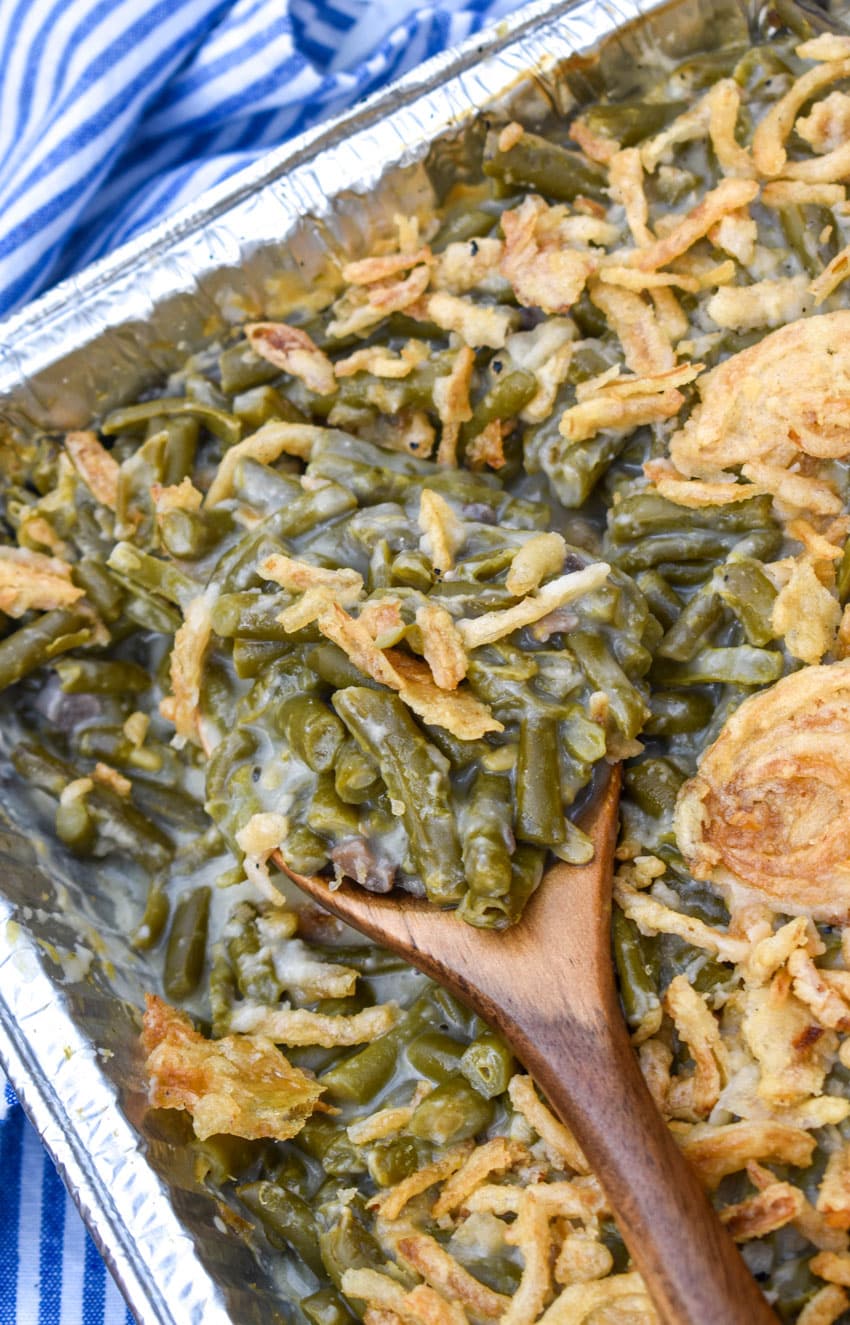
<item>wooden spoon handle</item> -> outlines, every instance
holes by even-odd
[[[622,1022],[608,1014],[589,1026],[569,1018],[547,1025],[543,1035],[539,1023],[529,1037],[519,1026],[515,1042],[525,1063],[560,1116],[571,1125],[594,1170],[599,1174],[635,1263],[652,1288],[653,1301],[664,1325],[731,1325],[734,1320],[750,1325],[777,1325],[777,1319],[709,1203],[697,1177],[666,1127],[660,1127],[656,1106],[648,1092]],[[617,1082],[611,1080],[611,1063],[617,1063]]]

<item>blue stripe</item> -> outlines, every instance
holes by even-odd
[[[40,1295],[38,1325],[59,1325],[62,1299],[62,1250],[64,1237],[65,1203],[66,1194],[64,1186],[49,1158],[45,1155],[42,1186],[42,1202],[40,1244]]]
[[[114,125],[136,95],[140,95],[176,57],[186,38],[184,33],[166,52],[158,52],[127,86],[100,107],[96,113],[80,124],[56,146],[4,201],[7,208],[76,152],[92,143]],[[192,4],[193,0],[161,0],[154,12],[128,30],[120,39],[94,59],[68,94],[69,99],[77,100],[105,74],[123,54],[151,34],[158,23]],[[67,108],[67,102],[58,108],[57,117]],[[5,252],[0,244],[0,257]]]
[[[106,1272],[104,1264],[93,1242],[87,1236],[85,1247],[83,1285],[82,1325],[104,1325],[106,1286]]]
[[[3,1291],[0,1295],[0,1325],[17,1325],[17,1280],[19,1267],[18,1234],[25,1120],[22,1108],[16,1102],[11,1105],[10,1110],[0,1129],[0,1172],[3,1178],[3,1199],[0,1203],[0,1265],[3,1271],[2,1280]]]

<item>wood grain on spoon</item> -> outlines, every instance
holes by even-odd
[[[620,772],[616,769],[583,826],[594,842],[595,855],[589,866],[552,865],[517,926],[502,932],[475,929],[450,913],[404,895],[375,895],[347,882],[332,891],[325,880],[286,873],[321,905],[449,988],[498,1030],[542,1088],[554,1109],[574,1132],[604,1188],[633,1259],[643,1275],[664,1325],[768,1325],[777,1321],[656,1108],[645,1085],[623,1021],[614,984],[610,942],[611,882],[618,816]]]

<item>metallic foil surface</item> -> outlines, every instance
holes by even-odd
[[[328,281],[333,256],[362,257],[398,212],[428,214],[439,192],[481,158],[482,110],[495,105],[533,127],[535,118],[605,89],[625,97],[639,90],[642,76],[712,42],[712,33],[744,37],[756,16],[736,0],[577,0],[571,4],[537,0],[486,35],[439,56],[350,113],[312,130],[209,192],[195,204],[63,284],[0,326],[0,445],[37,429],[74,429],[156,384],[193,352],[249,316],[284,316]],[[290,1319],[286,1301],[298,1297],[298,1281],[253,1251],[209,1193],[198,1184],[176,1123],[186,1115],[147,1112],[137,1042],[144,991],[159,989],[158,963],[131,949],[127,938],[144,908],[145,880],[127,868],[71,861],[35,831],[32,806],[0,755],[0,1061],[61,1172],[141,1325],[270,1325]],[[16,738],[12,704],[0,702],[0,749],[8,751]]]

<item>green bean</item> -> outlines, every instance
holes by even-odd
[[[57,836],[71,851],[80,856],[86,856],[93,852],[97,838],[97,825],[83,794],[66,800],[60,800],[55,813],[55,828]]]
[[[774,524],[770,496],[757,496],[745,501],[699,511],[687,510],[652,492],[641,492],[624,498],[610,509],[608,521],[608,535],[614,541],[629,544],[653,534],[671,534],[677,531],[686,537],[696,529],[709,530],[719,533],[744,533]]]
[[[85,796],[86,808],[96,823],[98,832],[111,845],[130,854],[152,873],[156,873],[167,865],[173,853],[173,846],[167,835],[144,815],[128,800],[101,783],[95,783]],[[14,767],[32,785],[58,798],[66,786],[77,779],[79,774],[72,766],[36,746],[19,741],[11,756]]]
[[[62,660],[54,664],[63,692],[71,694],[86,693],[110,695],[137,694],[149,689],[152,679],[149,673],[136,664],[130,662],[72,658]]]
[[[85,641],[86,635],[81,640],[81,632],[90,633],[88,618],[80,611],[72,609],[55,609],[44,613],[33,621],[18,628],[0,642],[0,690],[13,685],[36,669],[49,663],[51,659]]]
[[[461,426],[459,442],[462,455],[473,440],[494,420],[509,420],[515,418],[537,392],[538,384],[534,374],[522,369],[515,369],[500,376],[474,408],[472,418]]]
[[[325,772],[320,774],[305,816],[307,825],[314,833],[332,840],[339,838],[356,838],[360,836],[360,819],[356,808],[341,800],[335,790],[333,773]]]
[[[506,776],[479,769],[475,776],[461,816],[463,863],[468,886],[475,893],[490,897],[503,895],[509,892],[511,880],[511,856],[514,846],[513,835],[511,830],[512,800],[510,781]]]
[[[246,339],[242,338],[223,350],[219,356],[218,363],[222,390],[228,395],[233,395],[274,380],[281,375],[280,368],[255,353]]]
[[[221,594],[212,605],[210,614],[213,629],[221,638],[281,643],[293,640],[293,632],[287,631],[277,618],[293,601],[292,595],[284,592],[266,593],[257,589],[246,589],[240,591]]]
[[[377,1243],[355,1216],[349,1207],[344,1207],[329,1229],[319,1235],[319,1249],[325,1270],[336,1287],[341,1290],[342,1276],[346,1270],[368,1268],[382,1270],[386,1263],[384,1254]]]
[[[596,134],[613,139],[622,147],[630,147],[659,132],[688,107],[686,101],[654,102],[639,100],[618,102],[611,104],[596,104],[581,110],[581,120]]]
[[[205,556],[235,528],[233,518],[230,512],[214,509],[207,514],[180,508],[174,508],[167,511],[160,517],[158,526],[161,543],[168,554],[179,560],[198,560]]]
[[[714,590],[742,622],[748,643],[761,648],[776,636],[772,623],[772,612],[776,597],[776,590],[762,567],[757,561],[746,557],[729,561],[714,574]]]
[[[419,1074],[436,1082],[443,1082],[456,1075],[467,1045],[438,1030],[428,1029],[414,1037],[408,1044],[406,1050],[407,1059],[413,1069]]]
[[[353,686],[374,686],[377,690],[379,683],[370,681],[339,647],[331,643],[322,643],[308,652],[305,660],[307,664],[322,681],[335,689],[343,689]]]
[[[447,760],[427,741],[398,696],[367,689],[361,686],[338,691],[333,697],[333,706],[355,740],[378,765],[389,796],[403,806],[402,816],[417,874],[431,900],[442,905],[459,900],[465,890],[465,885],[455,818],[452,812]]]
[[[538,467],[548,476],[561,503],[568,509],[576,509],[584,505],[600,479],[609,469],[626,444],[626,437],[611,431],[605,431],[583,442],[569,444],[561,437],[557,425],[557,419],[553,418],[527,433],[525,439],[526,465],[531,473]]]
[[[558,758],[558,725],[551,717],[529,712],[520,722],[515,791],[516,806],[515,825],[517,836],[524,841],[549,847],[564,840],[565,824]]]
[[[271,418],[293,423],[308,423],[307,416],[276,389],[268,385],[259,385],[236,395],[233,401],[233,413],[242,423],[248,432],[255,431]]]
[[[163,984],[167,997],[178,1002],[188,996],[198,987],[205,962],[211,891],[208,887],[199,887],[179,898],[175,908],[168,937],[164,965]]]
[[[40,748],[25,742],[18,742],[10,752],[11,763],[22,779],[32,786],[58,799],[67,784],[74,780],[74,771],[62,761]]]
[[[669,629],[678,618],[683,606],[683,600],[656,570],[647,570],[639,574],[635,580],[646,598],[652,612],[665,630]]]
[[[366,1106],[387,1083],[395,1071],[399,1055],[406,1040],[410,1035],[410,1017],[405,1017],[392,1029],[365,1047],[357,1050],[322,1074],[319,1079],[331,1098]]]
[[[146,590],[121,573],[115,571],[114,576],[119,585],[126,590],[128,596],[124,606],[124,615],[143,629],[166,635],[174,635],[182,623],[182,618],[179,612],[155,594]]]
[[[389,575],[390,584],[409,587],[427,594],[434,583],[435,575],[430,560],[420,551],[412,549],[399,552],[394,558],[391,565]]]
[[[464,201],[445,213],[440,227],[431,244],[432,252],[442,252],[449,244],[461,242],[488,235],[495,225],[495,217],[490,213],[479,208],[469,207]]]
[[[199,438],[199,418],[190,414],[169,417],[158,417],[149,423],[149,430],[165,433],[165,449],[162,482],[166,485],[176,485],[192,474]]]
[[[312,457],[308,471],[311,476],[330,480],[352,494],[352,506],[359,504],[368,506],[384,502],[403,502],[411,486],[411,480],[405,475],[390,470],[368,465],[331,452],[324,452]]]
[[[629,793],[643,811],[656,818],[673,813],[678,792],[685,779],[679,769],[667,759],[646,759],[629,767],[625,775],[625,784]]]
[[[236,638],[233,642],[232,660],[237,677],[241,679],[253,679],[264,673],[268,668],[291,652],[291,642],[285,642]]]
[[[241,437],[241,422],[232,415],[202,402],[186,398],[165,397],[113,410],[101,424],[101,432],[108,437],[146,427],[151,419],[161,416],[168,419],[188,416],[195,419],[227,446],[237,443]]]
[[[510,893],[505,899],[476,898],[477,907],[468,905],[473,900],[473,895],[469,893],[463,904],[468,906],[463,915],[470,923],[482,926],[502,927],[516,923],[521,916],[527,901],[537,888],[542,878],[546,854],[545,849],[519,842],[512,858],[512,876]]]
[[[653,679],[662,686],[691,686],[720,681],[742,686],[765,686],[777,680],[783,675],[783,658],[779,652],[743,645],[729,648],[704,648],[689,662],[680,664],[660,661],[653,666]]]
[[[459,1069],[462,1074],[478,1093],[488,1099],[495,1099],[505,1092],[515,1069],[513,1056],[507,1046],[498,1035],[488,1030],[476,1038],[465,1050],[460,1060]]]
[[[294,825],[278,848],[287,866],[296,873],[310,876],[317,874],[328,865],[327,847],[323,839],[305,825]]]
[[[156,945],[165,929],[170,911],[170,904],[167,896],[158,883],[154,882],[149,888],[144,912],[138,926],[131,936],[131,946],[142,951],[147,951]]]
[[[606,736],[604,730],[599,724],[588,719],[579,707],[573,705],[568,707],[560,726],[560,734],[567,751],[584,764],[592,764],[605,757],[607,749]]]
[[[107,566],[144,590],[161,595],[181,607],[185,607],[191,599],[200,592],[200,586],[171,563],[139,550],[127,542],[117,542],[107,561]]]
[[[571,202],[580,195],[607,204],[607,178],[605,172],[578,152],[568,150],[546,139],[527,132],[506,152],[499,147],[499,131],[491,131],[486,139],[482,169],[486,176],[513,187],[529,188],[557,201]]]
[[[650,716],[644,726],[645,734],[655,736],[666,736],[701,730],[710,721],[714,707],[710,698],[704,691],[693,691],[686,693],[671,691],[653,690],[649,699]]]
[[[472,1137],[486,1130],[494,1117],[494,1105],[473,1088],[467,1080],[458,1074],[439,1085],[418,1105],[408,1125],[409,1131],[417,1138],[442,1146],[453,1144]]]
[[[90,557],[84,557],[72,567],[72,580],[79,587],[83,589],[88,599],[104,622],[108,624],[117,621],[121,615],[126,593],[101,563]]]
[[[346,737],[345,729],[336,714],[321,700],[315,696],[302,694],[289,699],[277,708],[275,714],[275,726],[301,760],[316,773],[324,773],[334,768]]]
[[[383,1188],[394,1185],[422,1167],[430,1158],[430,1148],[422,1142],[409,1137],[401,1137],[372,1146],[367,1160],[369,1173],[374,1182]]]
[[[627,1023],[632,1031],[644,1026],[647,1018],[660,1008],[660,1000],[658,990],[658,962],[653,950],[656,942],[644,938],[633,921],[628,918],[620,908],[615,906],[612,915],[612,940],[620,994]]]
[[[309,1207],[301,1197],[274,1183],[260,1180],[237,1187],[236,1194],[245,1206],[260,1219],[266,1234],[273,1245],[292,1247],[314,1274],[321,1275],[323,1268],[322,1256],[319,1250],[317,1228]]]
[[[300,1306],[310,1325],[354,1325],[357,1319],[348,1308],[339,1294],[333,1288],[324,1288],[302,1299]]]
[[[381,789],[380,771],[374,761],[361,750],[353,740],[347,738],[339,750],[334,767],[335,790],[340,799],[348,804],[357,805],[375,797]]]
[[[256,910],[246,902],[236,908],[228,923],[228,931],[235,930],[227,941],[227,952],[234,971],[239,992],[244,998],[265,1004],[273,1004],[279,1001],[282,989],[276,974],[271,953],[263,948],[257,926]]]
[[[629,738],[634,738],[640,730],[648,712],[643,698],[620,667],[600,637],[583,630],[575,630],[570,633],[569,643],[582,669],[595,689],[604,691],[608,695],[611,713],[620,731]]]
[[[594,858],[594,847],[592,841],[584,831],[570,819],[566,819],[564,837],[561,842],[553,846],[553,852],[558,858],[566,863],[574,865],[584,865]],[[585,785],[586,778],[580,785]]]
[[[698,653],[705,639],[723,619],[723,608],[714,592],[713,587],[709,586],[695,594],[682,610],[678,618],[666,632],[656,651],[658,656],[687,663]]]

